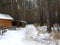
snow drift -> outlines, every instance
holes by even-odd
[[[3,34],[5,35],[0,35],[0,45],[60,45],[60,39],[58,40],[54,40],[53,35],[54,37],[54,33],[52,32],[53,33],[48,33],[46,32],[42,33],[42,30],[40,33],[34,25],[28,25],[24,28],[20,28],[19,30],[9,30],[5,33]],[[43,29],[45,32],[46,30],[45,31],[46,26],[44,26],[39,28],[41,31],[43,27]]]

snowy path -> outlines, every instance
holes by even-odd
[[[15,30],[11,31],[7,31],[4,35],[0,35],[0,45],[34,45],[34,43],[28,41],[24,41],[26,34],[25,36],[26,32],[26,29],[22,28],[24,29],[22,29],[18,31],[13,31]]]
[[[29,30],[30,26],[29,28],[25,29],[27,28],[21,28],[20,30],[14,31],[15,30],[8,31],[5,33],[3,34],[5,35],[0,35],[0,45],[37,45],[36,43],[38,42],[30,41],[25,39],[27,30]],[[39,43],[38,43],[38,45],[41,45]],[[33,28],[32,26],[32,28],[31,31]]]
[[[4,35],[0,35],[0,45],[60,45],[59,41],[60,42],[60,40],[58,41],[58,44],[56,44],[55,42],[51,41],[50,44],[46,44],[50,42],[46,40],[45,43],[44,40],[42,39],[43,37],[45,37],[45,35],[48,36],[48,35],[46,35],[47,33],[46,34],[40,34],[40,37],[38,37],[38,40],[39,38],[42,38],[40,39],[41,42],[35,41],[34,40],[28,40],[28,39],[26,39],[26,35],[28,31],[31,30],[32,31],[32,34],[35,34],[34,36],[36,36],[36,31],[34,32],[35,28],[31,25],[24,28],[21,28],[20,30],[16,30],[16,31],[12,30],[11,31],[9,30],[6,33],[4,33]],[[29,27],[27,28],[27,27]],[[41,42],[43,42],[41,43]],[[32,27],[32,28],[31,27]],[[32,30],[33,30],[33,31]]]
[[[22,33],[25,33],[25,31],[21,30],[23,31],[9,31],[2,36],[0,36],[1,37],[0,42],[1,45],[23,45],[24,43],[23,44],[23,39],[25,35]]]

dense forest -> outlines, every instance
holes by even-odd
[[[9,14],[16,20],[23,20],[28,22],[29,23],[40,23],[41,26],[46,24],[48,26],[48,30],[50,30],[49,33],[51,30],[51,26],[52,28],[53,24],[57,23],[55,24],[60,25],[60,19],[59,21],[60,17],[60,0],[0,0],[0,13],[5,13]]]

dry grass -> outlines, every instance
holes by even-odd
[[[53,38],[57,40],[59,40],[60,38],[60,32],[56,31],[52,33],[54,33],[54,34]]]

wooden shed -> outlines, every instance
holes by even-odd
[[[11,27],[12,25],[13,18],[9,15],[7,14],[0,14],[0,28],[2,26],[7,27]]]

